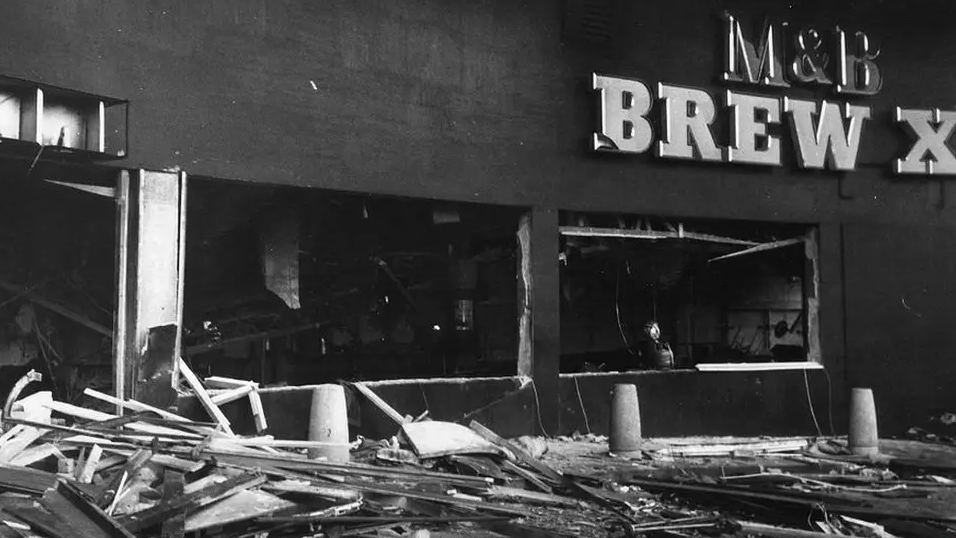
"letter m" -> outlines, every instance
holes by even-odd
[[[739,20],[728,13],[724,13],[725,61],[722,76],[723,81],[782,87],[790,87],[784,77],[783,60],[783,32],[781,26],[765,21],[759,43],[755,43],[745,35]]]

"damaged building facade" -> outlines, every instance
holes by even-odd
[[[949,367],[955,213],[951,202],[956,160],[946,139],[953,130],[951,53],[939,2],[922,4],[920,12],[876,1],[853,4],[727,1],[708,7],[684,0],[652,6],[605,0],[509,2],[274,2],[242,1],[140,5],[12,3],[0,24],[9,44],[0,71],[0,166],[3,170],[0,377],[5,391],[30,367],[46,373],[62,400],[75,401],[86,386],[163,405],[176,404],[173,357],[182,356],[197,374],[256,380],[275,435],[304,439],[313,384],[363,380],[401,413],[447,420],[478,418],[504,434],[607,430],[609,390],[617,382],[638,385],[645,434],[789,434],[842,429],[848,388],[873,387],[883,427],[901,429],[946,406],[956,371]],[[350,408],[353,431],[374,431],[386,418],[361,399]],[[252,424],[244,408],[230,417],[237,424]]]

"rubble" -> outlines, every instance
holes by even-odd
[[[591,434],[551,439],[524,437],[508,441],[474,420],[467,425],[417,419],[390,412],[399,428],[397,436],[383,440],[355,439],[348,464],[305,457],[310,441],[275,439],[261,431],[254,438],[233,434],[217,405],[258,395],[256,383],[218,378],[200,380],[189,372],[186,380],[197,395],[204,394],[212,423],[194,421],[165,410],[87,390],[90,401],[106,401],[131,411],[122,417],[54,400],[41,392],[15,402],[3,420],[4,433],[0,437],[0,536],[57,538],[155,536],[263,537],[298,536],[596,536],[672,538],[725,535],[806,538],[834,535],[873,538],[945,538],[956,530],[956,447],[913,441],[881,441],[880,457],[852,456],[843,439],[756,439],[646,440],[641,458],[610,458],[604,437]]]

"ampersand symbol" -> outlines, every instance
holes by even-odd
[[[791,73],[796,80],[804,83],[831,84],[831,80],[826,72],[830,57],[823,51],[823,39],[814,28],[800,30],[795,37],[796,52],[794,61],[791,65]]]

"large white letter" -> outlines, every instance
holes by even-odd
[[[790,125],[800,168],[843,170],[854,170],[864,121],[870,117],[870,108],[846,104],[842,113],[840,105],[823,101],[819,107],[816,102],[793,99],[784,97],[784,111],[790,114]],[[844,123],[845,118],[849,120],[848,128]],[[818,119],[814,123],[814,115]]]
[[[743,31],[740,22],[730,14],[724,14],[725,30],[725,63],[722,78],[726,81],[782,87],[790,86],[784,78],[782,26],[765,21],[759,42],[755,42],[747,37]]]
[[[730,145],[727,149],[727,161],[767,165],[781,165],[781,157],[779,139],[768,134],[768,125],[781,123],[781,108],[779,99],[775,98],[744,94],[727,91],[726,96],[727,104],[731,111]],[[763,117],[758,119],[758,110]]]
[[[645,116],[650,110],[653,102],[649,88],[640,80],[616,78],[592,74],[592,89],[598,90],[600,107],[599,132],[593,133],[592,140],[592,150],[599,150],[629,153],[642,153],[650,147],[653,141],[653,128]]]
[[[722,153],[715,143],[710,127],[714,120],[716,111],[713,98],[704,90],[658,84],[658,95],[663,101],[663,124],[661,139],[658,143],[658,155],[662,157],[685,159],[694,159],[696,155],[703,161],[722,161]]]
[[[956,126],[956,112],[952,111],[905,109],[897,107],[895,111],[896,122],[905,124],[916,139],[912,147],[905,157],[894,161],[894,172],[898,174],[912,174],[945,175],[956,174],[956,158],[947,144],[947,140]]]

